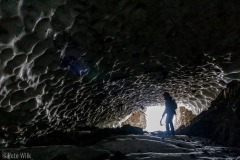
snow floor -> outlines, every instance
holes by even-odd
[[[59,159],[68,160],[190,160],[194,159],[211,160],[233,160],[237,159],[240,160],[240,148],[225,147],[213,144],[209,139],[180,135],[165,137],[164,138],[156,133],[147,133],[143,135],[120,135],[112,136],[101,141],[94,145],[89,146],[85,147],[80,147],[68,145],[49,146],[35,147],[29,148],[7,149],[2,149],[2,154],[11,153],[29,153],[32,159],[37,160],[55,160]]]

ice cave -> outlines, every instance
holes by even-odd
[[[0,0],[0,159],[66,160],[146,160],[174,159],[178,160],[205,159],[240,159],[240,1],[226,0],[213,1],[207,0]],[[176,114],[173,120],[176,136],[166,135],[165,126],[160,126],[159,121],[165,106],[163,92],[168,92],[173,97],[177,104]]]

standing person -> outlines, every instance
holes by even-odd
[[[170,95],[168,92],[164,92],[163,96],[165,100],[165,109],[162,115],[162,117],[160,121],[160,124],[162,124],[162,120],[165,114],[167,114],[166,121],[166,129],[167,135],[171,135],[170,134],[174,136],[175,134],[174,128],[172,120],[173,120],[173,117],[176,113],[177,105],[175,101]],[[170,126],[171,131],[170,133],[169,127]]]

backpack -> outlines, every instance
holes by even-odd
[[[177,104],[175,100],[173,99],[169,102],[172,102],[170,104],[171,108],[170,106],[172,113],[176,114],[176,111],[175,111],[177,108]]]

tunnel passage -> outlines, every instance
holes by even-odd
[[[178,104],[184,106],[195,114],[199,114],[210,106],[211,101],[215,99],[219,92],[232,80],[240,79],[239,28],[240,11],[238,2],[210,2],[206,0],[196,2],[175,0],[164,1],[152,0],[127,1],[123,0],[102,1],[72,0],[56,0],[52,1],[40,0],[33,1],[23,0],[16,0],[12,1],[2,0],[0,4],[0,112],[1,145],[7,146],[8,142],[15,141],[23,144],[32,137],[42,136],[58,130],[70,132],[78,131],[83,127],[107,127],[122,120],[133,112],[142,111],[146,106],[163,105],[162,93],[167,90],[176,100]]]

